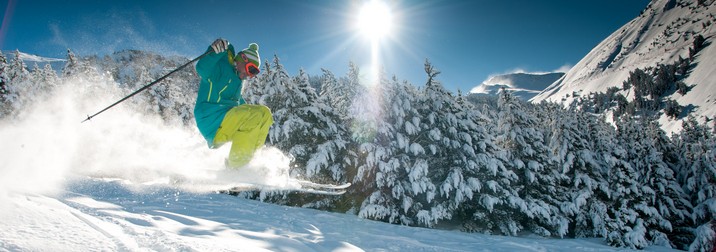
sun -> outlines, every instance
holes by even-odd
[[[382,2],[377,0],[371,0],[363,5],[359,13],[357,24],[359,29],[363,35],[372,40],[378,40],[389,34],[392,28],[392,15],[389,6]]]

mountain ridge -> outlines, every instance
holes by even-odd
[[[690,57],[692,44],[695,38],[700,35],[706,39],[706,47],[694,56],[690,70],[683,81],[694,88],[687,94],[672,94],[664,98],[674,100],[683,106],[693,106],[692,114],[703,122],[716,115],[716,85],[711,85],[716,77],[716,72],[713,68],[716,56],[716,49],[708,46],[716,34],[712,24],[716,23],[716,1],[682,0],[653,0],[640,15],[617,30],[601,42],[561,78],[530,100],[534,102],[546,101],[561,102],[565,105],[571,104],[579,97],[584,97],[596,92],[604,92],[613,87],[621,87],[632,71],[665,64],[672,64],[682,58]],[[658,121],[667,132],[679,131],[681,119],[675,120],[662,115]],[[627,90],[622,93],[631,100]]]
[[[537,73],[530,73],[518,72],[508,74],[496,75],[491,77],[472,89],[469,93],[480,94],[495,95],[503,88],[514,93],[514,95],[524,100],[529,100],[555,81],[562,77],[565,74],[561,72]]]

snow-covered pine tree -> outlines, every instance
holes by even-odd
[[[347,88],[355,90],[355,95],[349,109],[348,116],[344,119],[349,127],[352,139],[360,143],[368,143],[374,141],[379,125],[384,122],[382,116],[385,109],[383,100],[386,95],[384,89],[386,81],[384,77],[384,73],[382,68],[375,76],[365,76],[368,78],[361,78],[357,75],[358,80],[353,80],[358,73],[357,68],[349,71],[348,83],[359,83],[355,86],[350,86]]]
[[[54,87],[61,84],[61,80],[59,76],[57,75],[57,71],[51,67],[53,66],[49,64],[45,64],[41,71],[43,73],[40,75],[41,79],[51,87]]]
[[[320,90],[319,97],[328,105],[335,108],[336,111],[339,115],[337,107],[334,107],[334,105],[338,104],[338,98],[333,96],[339,96],[341,91],[339,85],[339,81],[331,71],[322,67],[322,75],[320,78],[321,81],[320,84],[321,89]]]
[[[319,96],[324,98],[329,106],[335,108],[337,112],[341,115],[341,118],[346,118],[348,110],[354,95],[349,96],[345,93],[349,90],[347,84],[345,87],[346,81],[339,81],[332,72],[326,69],[322,69],[323,76],[321,86],[321,90]],[[351,62],[348,66],[354,66]]]
[[[98,71],[96,65],[91,65],[89,60],[85,61],[80,59],[68,48],[68,58],[61,72],[60,77],[65,83],[73,83],[77,82],[82,83],[89,83],[80,90],[77,91],[84,93],[88,96],[93,96],[99,93],[107,93],[107,87],[102,85],[108,82],[106,81],[114,82],[111,76],[105,76]]]
[[[678,178],[678,173],[684,166],[684,161],[676,144],[676,138],[669,138],[656,121],[650,121],[647,126],[647,139],[651,139],[657,154],[661,156],[662,160],[672,172],[670,174],[668,170],[661,173],[657,173],[655,177],[665,176],[666,178],[662,180],[655,180],[657,192],[657,209],[667,209],[665,216],[672,224],[672,230],[668,233],[669,239],[675,248],[687,250],[690,244],[694,240],[692,227],[694,221],[690,217],[693,212],[693,206],[690,200]],[[667,179],[670,175],[673,179]],[[661,183],[665,185],[657,185]]]
[[[61,76],[63,79],[72,76],[76,75],[78,71],[82,68],[81,63],[74,53],[69,49],[67,51],[67,60],[61,72]]]
[[[139,51],[128,51],[129,57],[133,57],[129,66],[131,75],[130,81],[126,87],[129,88],[124,92],[129,93],[142,87],[150,83],[160,77],[163,69],[157,58],[152,56],[146,57]],[[142,110],[143,113],[163,115],[165,107],[172,106],[172,101],[166,97],[167,93],[167,85],[154,85],[144,92],[138,94],[130,99],[131,102],[139,105],[138,109]]]
[[[517,179],[516,174],[505,166],[506,161],[501,148],[495,144],[494,136],[497,128],[496,102],[484,100],[477,108],[470,105],[454,111],[455,118],[458,118],[460,131],[468,134],[462,134],[464,141],[468,142],[474,154],[475,170],[465,168],[462,172],[463,179],[474,191],[471,198],[467,191],[463,190],[465,202],[451,213],[453,221],[462,225],[462,230],[469,232],[494,233],[510,234],[510,230],[519,225],[512,217],[512,208],[508,205],[509,199],[517,195],[515,191],[510,189]],[[429,74],[428,83],[435,79]],[[458,97],[455,102],[460,105],[460,97]],[[425,70],[430,73],[430,65]]]
[[[32,82],[31,75],[24,62],[20,57],[20,53],[16,50],[14,56],[10,61],[6,69],[8,81],[5,86],[6,90],[6,94],[4,94],[4,99],[6,104],[9,105],[9,109],[6,110],[8,114],[14,115],[27,106],[36,94],[33,90],[34,84]]]
[[[530,111],[527,104],[523,104],[509,92],[503,89],[499,94],[498,105],[498,134],[496,143],[505,150],[504,154],[510,168],[514,171],[518,178],[517,183],[512,186],[519,196],[510,198],[509,204],[516,211],[513,217],[533,233],[545,236],[563,236],[567,234],[569,220],[562,213],[559,208],[565,199],[558,187],[561,174],[550,163],[543,133],[538,127],[539,123],[534,111]]]
[[[52,68],[50,64],[46,64],[45,67],[41,68],[39,66],[36,62],[31,73],[31,83],[33,83],[33,89],[35,89],[37,94],[39,98],[43,99],[49,95],[55,87],[59,84],[60,80],[56,72]]]
[[[654,120],[648,121],[636,119],[621,121],[618,133],[618,139],[627,152],[627,159],[638,174],[639,181],[643,189],[643,196],[647,199],[641,204],[631,205],[643,220],[648,232],[645,236],[650,245],[673,246],[668,236],[673,232],[676,224],[682,225],[686,224],[691,210],[691,204],[676,180],[673,170],[666,161],[663,152],[670,142]]]
[[[7,60],[4,54],[0,50],[0,119],[1,119],[8,115],[11,109],[9,99],[5,96],[9,95],[9,77],[7,73],[8,69],[8,65]]]
[[[655,211],[649,205],[650,196],[653,192],[650,188],[646,187],[641,183],[641,174],[633,167],[629,161],[629,157],[625,146],[619,146],[617,140],[607,145],[600,153],[606,162],[607,172],[607,180],[611,192],[609,199],[604,202],[608,205],[607,210],[608,217],[606,220],[606,240],[608,244],[618,247],[628,247],[634,249],[642,249],[649,245],[647,237],[647,225],[645,217],[642,213],[646,212]],[[629,132],[635,130],[624,124],[619,124],[619,130]]]
[[[494,133],[496,126],[496,102],[481,103],[481,106],[475,106],[471,103],[466,103],[466,98],[459,94],[455,101],[463,108],[455,113],[456,117],[462,122],[458,124],[460,131],[467,133],[463,135],[474,152],[475,169],[464,169],[463,175],[470,186],[474,190],[470,196],[468,191],[464,191],[468,199],[453,213],[453,221],[461,223],[463,231],[489,233],[501,232],[502,228],[513,222],[508,213],[505,199],[511,197],[512,191],[508,189],[516,178],[515,174],[505,168],[505,160],[498,158],[502,150],[495,144]]]
[[[441,220],[449,220],[461,204],[470,199],[477,188],[473,188],[468,182],[463,174],[465,170],[476,170],[475,153],[472,147],[468,132],[462,132],[459,124],[466,123],[458,119],[455,113],[460,110],[452,94],[445,90],[436,78],[440,73],[426,58],[425,69],[428,79],[418,102],[417,110],[424,118],[419,136],[414,141],[425,148],[426,170],[424,176],[428,178],[437,189],[434,199],[428,198],[428,202],[417,212],[418,225],[432,227]]]
[[[346,91],[350,87],[341,86],[342,81],[338,80],[332,72],[326,69],[322,69],[322,75],[319,79],[321,80],[320,84],[321,90],[319,97],[319,103],[331,107],[336,115],[338,116],[337,120],[343,128],[342,131],[347,131],[349,125],[346,121],[347,115],[342,114],[340,107],[341,107],[344,101],[352,100],[355,95],[351,95],[350,99],[346,98],[342,92]],[[345,176],[354,183],[360,178],[357,174],[358,170],[358,154],[355,150],[359,149],[359,144],[347,138],[346,152],[341,162],[345,164]],[[349,75],[354,75],[357,79],[357,67],[349,72]],[[354,202],[352,203],[354,207],[361,202],[363,197],[359,197],[359,202]],[[361,189],[368,189],[366,186]],[[349,102],[344,105],[348,106]],[[338,98],[342,96],[344,98]]]
[[[350,119],[353,117],[351,113],[355,106],[360,106],[360,104],[354,104],[358,96],[365,91],[360,83],[360,70],[355,63],[349,61],[349,67],[347,75],[345,78],[336,79],[331,76],[324,76],[330,79],[324,79],[321,89],[320,96],[327,98],[327,104],[336,110],[336,112],[340,115],[342,120],[347,121],[348,125],[350,125]]]
[[[390,82],[381,82],[384,86],[383,90],[385,106],[383,119],[379,125],[374,142],[361,144],[361,149],[367,153],[356,178],[358,182],[371,190],[365,190],[368,194],[361,206],[359,217],[368,218],[406,225],[426,225],[419,222],[417,217],[420,211],[432,202],[436,193],[436,188],[428,177],[428,166],[425,148],[420,143],[420,137],[423,119],[417,109],[418,101],[418,93],[413,86],[406,83],[400,84],[396,77]]]
[[[305,176],[315,181],[332,182],[337,181],[346,182],[346,168],[344,163],[348,141],[347,132],[343,124],[340,123],[340,118],[333,108],[324,103],[324,99],[319,99],[315,92],[315,89],[310,85],[308,75],[301,69],[295,80],[298,93],[307,103],[304,108],[299,108],[295,111],[311,126],[307,130],[310,146],[308,158],[305,164]]]
[[[682,123],[682,131],[675,138],[682,157],[684,157],[685,162],[679,174],[685,193],[691,196],[691,202],[694,207],[693,212],[691,217],[694,221],[697,227],[695,231],[695,239],[688,249],[691,251],[711,251],[716,248],[716,198],[716,152],[714,152],[716,145],[716,140],[711,133],[711,129],[706,125],[699,124],[694,117],[690,116]]]
[[[608,199],[610,192],[603,168],[605,165],[599,156],[599,151],[606,147],[599,147],[611,141],[608,129],[598,127],[598,122],[592,116],[570,110],[565,110],[555,104],[542,104],[548,108],[546,113],[551,114],[551,119],[547,121],[550,130],[548,144],[550,155],[553,160],[548,163],[554,166],[550,168],[559,172],[560,186],[564,191],[555,193],[555,197],[559,198],[564,197],[565,202],[560,205],[560,211],[572,221],[569,232],[578,237],[606,237],[607,205],[603,202]],[[562,193],[567,195],[557,196]]]
[[[189,67],[175,73],[164,80],[162,85],[166,86],[165,92],[163,100],[159,100],[159,105],[164,107],[163,112],[161,115],[164,120],[170,124],[192,125],[196,122],[193,118],[193,112],[199,80],[195,68]],[[179,66],[173,64],[169,67],[174,68]],[[173,61],[176,63],[183,63],[183,59],[182,61]]]

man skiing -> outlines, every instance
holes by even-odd
[[[234,47],[227,40],[217,39],[209,47],[205,56],[198,61],[196,69],[201,78],[194,113],[197,126],[210,148],[216,148],[228,142],[232,142],[229,155],[225,162],[228,168],[239,168],[247,164],[251,159],[255,151],[264,144],[270,127],[273,122],[271,111],[268,107],[261,105],[250,105],[246,103],[241,94],[243,81],[256,76],[259,72],[260,60],[257,43],[252,43],[246,48],[234,55]]]

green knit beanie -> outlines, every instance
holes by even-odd
[[[260,67],[261,62],[260,57],[258,52],[259,46],[255,43],[251,43],[248,48],[243,49],[240,53],[244,53],[249,61],[253,63],[258,67]],[[239,54],[238,56],[237,54],[237,58],[240,58]]]

